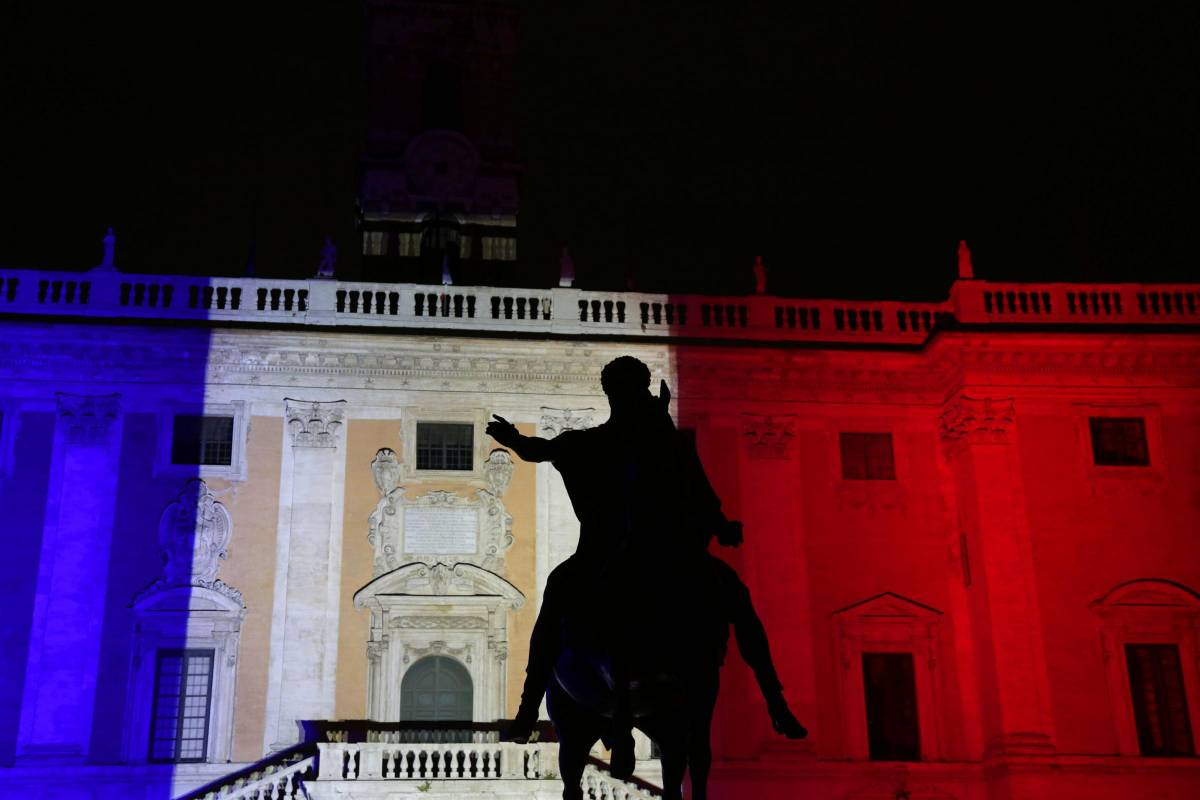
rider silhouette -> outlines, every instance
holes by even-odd
[[[766,633],[752,605],[748,589],[729,566],[706,551],[713,535],[724,546],[737,546],[742,540],[742,523],[726,519],[692,443],[676,430],[667,410],[670,395],[664,382],[658,399],[649,393],[650,372],[644,363],[627,355],[610,362],[602,371],[601,382],[610,404],[610,419],[595,428],[567,431],[550,440],[521,435],[512,424],[497,415],[486,432],[527,462],[551,461],[560,472],[580,525],[578,550],[550,573],[532,635],[522,701],[507,738],[526,742],[536,726],[539,708],[561,648],[560,621],[568,610],[579,609],[607,590],[610,614],[619,618],[638,598],[620,596],[663,576],[662,563],[681,567],[668,572],[682,582],[701,571],[715,583],[720,607],[734,631],[741,655],[754,672],[776,731],[790,738],[802,738],[808,733],[788,709],[771,657]],[[623,645],[619,621],[612,632],[614,692],[612,773],[628,775],[634,763]],[[624,593],[610,587],[632,587]]]

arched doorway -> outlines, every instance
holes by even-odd
[[[419,659],[407,670],[402,680],[400,716],[401,721],[472,721],[473,697],[473,684],[468,671],[452,657],[434,655]]]

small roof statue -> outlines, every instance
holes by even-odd
[[[965,240],[960,240],[957,253],[958,263],[958,278],[964,280],[974,279],[973,267],[971,253]]]
[[[114,259],[115,257],[115,245],[116,239],[112,227],[108,227],[106,235],[102,238],[103,246],[103,254],[101,263],[95,266],[93,269],[102,270],[116,270]]]
[[[768,271],[764,263],[761,255],[755,257],[753,272],[755,284],[755,294],[760,295],[766,294],[767,288],[767,281]]]
[[[330,236],[326,235],[321,252],[321,259],[318,265],[316,276],[317,278],[330,279],[334,278],[337,255],[337,249]]]

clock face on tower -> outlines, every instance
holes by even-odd
[[[472,193],[479,166],[479,154],[466,138],[454,132],[437,130],[423,133],[411,142],[405,153],[405,168],[409,194],[437,198],[462,197]]]

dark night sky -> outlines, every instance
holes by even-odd
[[[1194,232],[1200,206],[1198,121],[1200,8],[1194,4],[1082,5],[1071,10],[945,9],[929,4],[764,5],[533,0],[525,6],[519,97],[513,98],[526,168],[522,186],[522,257],[531,283],[549,285],[557,274],[557,241],[568,240],[584,287],[620,287],[629,268],[645,289],[746,291],[754,254],[765,255],[775,293],[815,296],[941,298],[952,278],[957,240],[969,239],[979,275],[996,279],[1195,280],[1200,252]],[[346,0],[244,9],[245,3],[72,8],[28,1],[8,3],[0,15],[4,217],[0,266],[80,269],[96,262],[105,225],[118,229],[118,263],[130,271],[242,274],[254,229],[258,275],[304,277],[313,272],[326,231],[342,243],[342,276],[353,276],[355,166],[364,126],[360,8]]]

